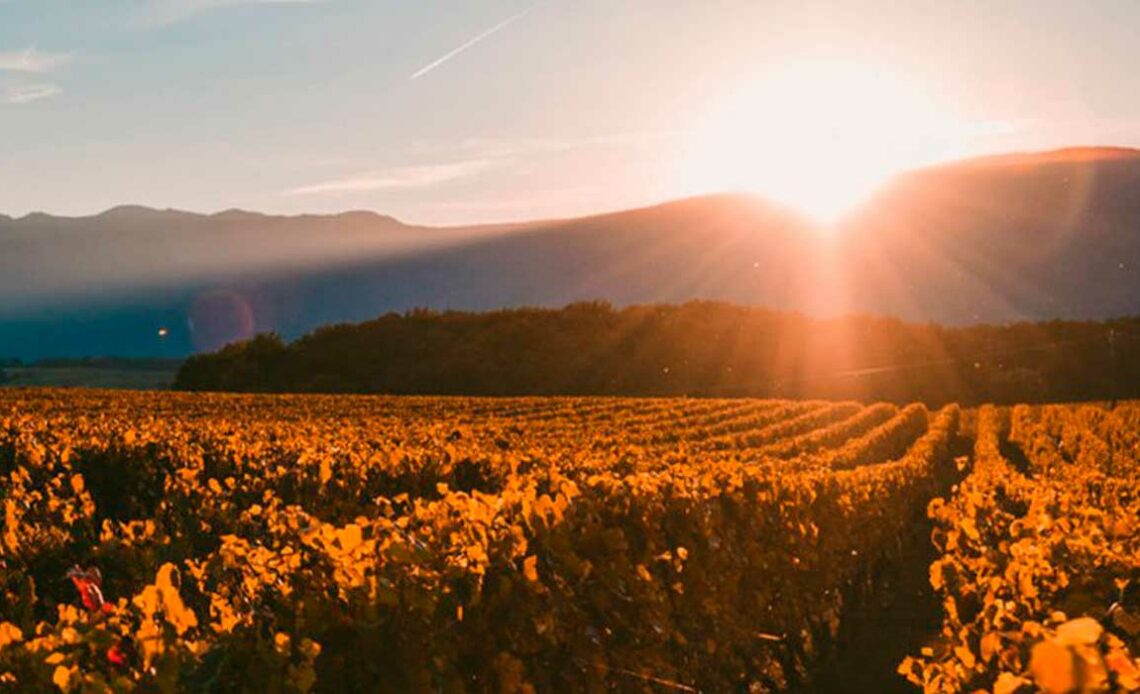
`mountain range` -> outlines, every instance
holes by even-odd
[[[1140,149],[1082,147],[1038,153],[989,156],[899,174],[844,220],[827,226],[772,202],[746,195],[712,195],[584,218],[449,228],[414,226],[369,211],[327,215],[275,216],[235,210],[209,215],[124,205],[90,217],[60,217],[37,213],[18,218],[0,216],[0,357],[37,358],[98,355],[177,357],[270,330],[292,337],[329,323],[357,321],[417,307],[476,310],[603,299],[618,305],[710,299],[824,315],[867,313],[955,325],[1053,319],[1095,319],[1140,314]]]

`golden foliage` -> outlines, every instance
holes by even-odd
[[[962,474],[950,451],[960,410],[832,403],[544,398],[500,399],[84,394],[45,391],[0,394],[0,499],[3,503],[0,565],[0,674],[26,689],[180,690],[261,688],[282,691],[337,690],[362,681],[390,690],[606,691],[657,682],[709,691],[801,688],[848,617],[847,592],[895,554],[916,513],[929,512],[940,555],[928,572],[945,610],[939,642],[900,665],[900,672],[928,691],[1125,691],[1138,688],[1136,581],[1140,576],[1137,408],[1047,407],[980,410],[973,458],[953,494],[945,493]],[[73,565],[101,570],[100,605],[86,608],[61,574]],[[1010,449],[1023,451],[1025,462],[1002,457]]]
[[[1136,591],[1130,587],[1140,574],[1140,535],[1128,520],[1140,516],[1140,480],[1134,478],[1137,435],[1127,422],[1136,422],[1136,405],[1109,410],[1091,406],[1018,406],[1010,410],[987,407],[979,411],[972,470],[950,499],[931,502],[929,514],[936,524],[933,540],[942,553],[930,568],[930,584],[942,597],[945,608],[940,642],[919,656],[906,658],[899,671],[927,692],[990,691],[1003,693],[1028,691],[1065,692],[1136,691],[1140,686],[1140,634],[1127,628],[1134,612],[1140,613]]]

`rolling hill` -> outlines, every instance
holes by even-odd
[[[827,315],[860,311],[951,324],[1051,319],[1093,319],[1140,313],[1140,149],[1076,148],[1043,153],[1004,155],[948,164],[899,175],[836,229],[826,229],[782,207],[745,195],[708,196],[586,218],[476,227],[434,228],[413,226],[371,212],[287,217],[232,211],[209,215],[123,206],[92,217],[65,218],[36,213],[19,219],[0,217],[0,355],[27,358],[93,355],[181,356],[264,330],[295,336],[322,324],[363,320],[385,312],[423,306],[477,310],[525,305],[553,306],[584,299],[604,299],[619,305],[704,298]]]

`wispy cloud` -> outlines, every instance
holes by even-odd
[[[56,84],[27,84],[4,87],[0,87],[0,102],[21,105],[48,98],[61,94],[63,90]]]
[[[415,80],[420,78],[483,41],[524,18],[545,2],[545,0],[540,0],[521,11],[509,17],[426,65],[418,70],[410,76],[409,80]]]
[[[70,62],[71,58],[70,54],[45,52],[39,51],[34,47],[21,51],[0,52],[0,71],[31,73],[45,73],[50,72]]]
[[[531,160],[587,150],[619,149],[626,150],[656,150],[672,146],[678,141],[692,135],[688,130],[668,130],[622,131],[596,134],[540,137],[470,137],[458,140],[446,139],[419,140],[410,143],[410,148],[417,156],[425,158],[444,156],[448,153],[461,152],[463,157],[470,159],[517,160]]]
[[[450,163],[420,166],[399,167],[302,186],[285,191],[286,195],[322,195],[380,191],[430,187],[471,176],[487,169],[493,163],[488,160],[472,160]]]
[[[153,3],[149,13],[145,15],[145,21],[152,24],[172,24],[189,18],[200,13],[221,8],[245,5],[295,5],[323,3],[329,0],[160,0]]]

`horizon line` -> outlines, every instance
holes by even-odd
[[[66,214],[35,210],[19,215],[0,212],[0,220],[22,221],[32,217],[41,216],[64,220],[83,220],[94,219],[118,211],[133,209],[143,212],[167,213],[211,218],[231,214],[290,219],[306,217],[320,217],[327,218],[357,214],[369,215],[394,221],[404,226],[440,229],[505,225],[521,225],[582,219],[629,211],[648,209],[675,202],[716,197],[748,197],[783,207],[788,205],[759,191],[719,190],[674,196],[618,208],[574,215],[558,215],[517,220],[499,220],[438,224],[424,224],[406,220],[374,208],[357,207],[328,212],[279,213],[231,207],[213,211],[200,211],[177,207],[161,207],[138,203],[121,203],[90,213]],[[977,155],[941,161],[902,170],[892,175],[888,180],[910,174],[950,167],[975,164],[1023,163],[1038,164],[1060,163],[1067,160],[1060,158],[1049,160],[1050,155],[1068,154],[1101,155],[1080,157],[1068,160],[1081,163],[1128,158],[1140,158],[1140,146],[1116,145],[1072,145],[1036,150],[1020,150]]]

